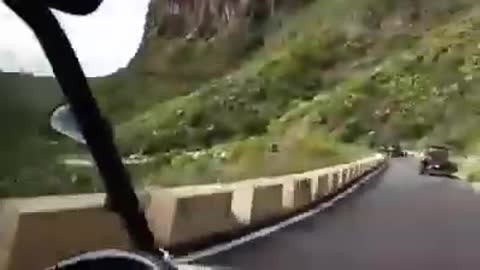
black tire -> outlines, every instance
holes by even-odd
[[[450,163],[450,173],[453,174],[458,172],[458,166],[454,163]]]
[[[423,163],[420,167],[419,173],[421,174],[419,175],[424,175],[425,173],[425,166],[424,168]]]

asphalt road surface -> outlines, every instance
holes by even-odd
[[[480,269],[480,195],[476,195],[468,184],[461,181],[438,177],[420,176],[417,171],[418,163],[415,159],[396,159],[391,162],[389,168],[385,173],[361,188],[335,206],[307,219],[266,236],[212,256],[200,259],[196,264],[229,266],[238,269],[385,269],[418,270],[436,269]]]

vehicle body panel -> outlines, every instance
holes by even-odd
[[[449,160],[449,152],[448,148],[441,146],[429,146],[423,153],[420,166],[420,174],[438,175],[442,175],[447,176],[452,174],[458,171],[457,165]]]

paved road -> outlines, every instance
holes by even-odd
[[[450,179],[417,175],[417,162],[413,159],[402,159],[391,162],[390,167],[382,176],[364,186],[351,196],[337,205],[313,217],[274,233],[268,236],[213,256],[201,259],[197,263],[209,265],[220,265],[243,269],[390,269],[408,270],[445,269],[480,269],[480,195],[476,195],[468,184]]]

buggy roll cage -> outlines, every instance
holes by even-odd
[[[96,10],[103,0],[4,0],[7,6],[31,28],[36,36],[51,65],[56,78],[70,106],[97,166],[105,187],[107,195],[107,200],[109,208],[120,216],[127,231],[133,248],[139,251],[165,258],[166,253],[156,248],[154,237],[148,226],[143,210],[135,193],[128,173],[122,161],[114,142],[113,130],[110,124],[101,113],[93,96],[85,75],[67,36],[52,13],[50,8],[57,9],[64,12],[77,15],[86,15]]]

